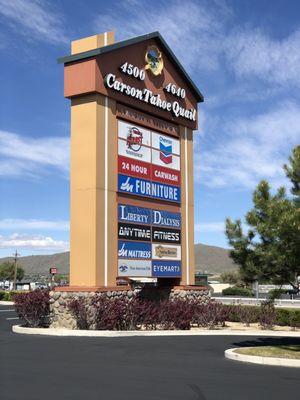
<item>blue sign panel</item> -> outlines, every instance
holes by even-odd
[[[151,210],[146,208],[142,208],[130,205],[126,205],[120,204],[118,206],[118,220],[124,222],[136,223],[143,224],[151,224],[152,220],[151,219]]]
[[[181,201],[181,191],[180,187],[172,186],[173,185],[168,185],[156,182],[151,182],[152,186],[152,197],[157,198],[162,200],[166,200],[170,201],[179,202]]]
[[[166,211],[158,210],[152,210],[152,223],[153,225],[169,227],[177,228],[181,228],[181,214],[179,213],[174,213]]]
[[[180,202],[181,196],[181,192],[179,187],[150,181],[119,174],[118,177],[118,191],[130,194],[137,195],[149,197],[175,202]]]
[[[150,243],[146,243],[131,241],[125,241],[119,240],[118,243],[118,258],[123,258],[128,259],[132,258],[139,259],[151,259],[152,254],[151,249],[151,245]]]
[[[153,260],[152,263],[152,276],[155,277],[181,277],[181,262],[179,261],[165,261]]]

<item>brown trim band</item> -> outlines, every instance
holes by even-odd
[[[158,118],[146,113],[138,111],[134,109],[124,105],[120,103],[117,103],[117,107],[116,116],[121,119],[131,122],[162,133],[170,135],[177,138],[180,136],[179,130],[179,126],[171,123],[165,120]]]
[[[134,195],[130,195],[130,196],[125,194],[117,193],[117,198],[116,196],[117,203],[121,203],[129,205],[133,205],[139,207],[155,209],[166,211],[181,213],[181,209],[180,206],[175,205],[168,202],[165,202],[168,204],[161,204],[160,200],[144,200],[144,201],[139,199],[135,196]]]

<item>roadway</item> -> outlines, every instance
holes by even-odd
[[[136,400],[279,400],[286,398],[298,398],[300,390],[300,370],[295,368],[267,367],[236,362],[224,358],[224,350],[228,348],[258,344],[300,344],[300,339],[251,337],[242,336],[160,337],[102,338],[84,338],[48,337],[13,334],[10,326],[18,322],[11,306],[0,306],[0,396],[1,400]]]
[[[213,294],[211,298],[222,303],[223,304],[230,304],[253,305],[260,305],[260,303],[267,300],[267,298],[265,297],[259,297],[258,299],[251,297],[226,296],[224,296],[217,294]],[[286,298],[282,299],[276,299],[274,302],[275,307],[282,308],[300,308],[300,301],[299,296],[298,296],[293,299]]]

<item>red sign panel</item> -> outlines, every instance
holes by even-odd
[[[51,270],[50,271],[49,270],[50,274],[54,274],[52,275],[57,274],[57,268],[53,267],[49,269]]]
[[[180,171],[175,170],[152,164],[151,179],[154,181],[165,183],[173,185],[180,186]]]
[[[140,178],[150,179],[151,173],[151,165],[148,163],[141,161],[122,156],[118,156],[118,172],[124,174]]]

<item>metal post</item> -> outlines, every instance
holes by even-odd
[[[14,271],[13,286],[13,290],[16,290],[16,286],[17,272],[17,260],[20,255],[20,254],[17,253],[17,249],[13,255],[14,257]]]

